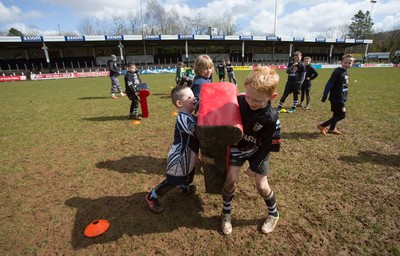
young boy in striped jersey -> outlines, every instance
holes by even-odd
[[[130,109],[129,114],[129,119],[140,120],[143,118],[139,115],[138,108],[140,100],[139,99],[139,90],[138,85],[143,82],[142,81],[140,77],[140,75],[137,69],[135,64],[131,62],[128,62],[127,67],[127,73],[126,73],[124,78],[125,84],[126,94],[131,101]]]
[[[196,185],[192,184],[195,173],[195,165],[198,158],[199,148],[199,144],[198,140],[195,136],[196,119],[192,113],[195,110],[197,101],[193,94],[192,90],[186,86],[176,86],[171,92],[172,102],[179,111],[175,125],[174,140],[167,159],[166,175],[166,179],[153,189],[145,196],[145,200],[151,211],[158,213],[164,210],[163,209],[159,202],[159,199],[175,187],[179,186],[182,193],[186,194],[196,191],[197,187]]]

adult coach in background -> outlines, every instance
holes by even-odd
[[[118,90],[118,91],[123,98],[125,95],[122,90],[120,84],[118,77],[120,73],[117,67],[117,62],[116,64],[117,59],[116,55],[112,54],[110,59],[107,62],[107,66],[109,70],[109,76],[111,80],[111,96],[113,99],[117,99],[119,97],[115,96],[116,90]]]

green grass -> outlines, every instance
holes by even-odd
[[[295,114],[281,114],[283,140],[281,152],[272,154],[269,181],[277,196],[277,204],[282,218],[273,236],[264,236],[258,231],[260,223],[265,216],[265,206],[255,191],[254,181],[242,175],[233,204],[234,210],[233,218],[234,234],[226,238],[219,233],[220,196],[205,193],[202,173],[195,176],[200,189],[194,197],[184,198],[176,192],[172,192],[162,199],[167,211],[160,215],[150,214],[143,201],[144,192],[156,185],[163,179],[167,153],[172,142],[175,118],[170,114],[175,111],[169,97],[171,88],[174,84],[174,74],[143,75],[142,79],[150,85],[151,94],[148,100],[150,117],[135,126],[127,119],[130,103],[127,98],[112,100],[109,96],[110,85],[109,78],[92,78],[4,83],[0,84],[0,202],[0,255],[50,255],[57,254],[80,255],[84,254],[119,255],[235,255],[241,253],[251,255],[269,254],[330,255],[346,254],[361,255],[399,255],[398,231],[399,225],[400,116],[398,106],[400,71],[396,68],[350,69],[350,86],[347,117],[337,125],[345,135],[322,137],[315,126],[331,117],[330,104],[320,102],[324,86],[333,70],[318,70],[320,76],[313,81],[310,111],[297,110]],[[83,229],[91,220],[102,217],[110,220],[112,228],[101,237],[92,240],[82,236]],[[283,91],[287,76],[284,71],[279,71],[281,78],[275,107]],[[236,71],[240,90],[248,71]],[[292,94],[286,100],[285,107],[290,107],[292,100]]]

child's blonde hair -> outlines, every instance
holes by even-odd
[[[195,59],[194,66],[194,71],[196,75],[201,76],[203,71],[203,70],[207,69],[212,68],[212,73],[214,73],[214,64],[211,58],[207,55],[200,55]]]
[[[303,60],[307,60],[308,59],[311,63],[312,59],[312,58],[308,56],[307,56],[303,58],[305,59]]]
[[[270,97],[271,96],[276,92],[277,86],[279,82],[279,76],[276,71],[268,67],[258,67],[258,68],[254,70],[249,74],[245,80],[245,86],[250,86],[259,92],[265,94]]]
[[[132,67],[136,67],[135,63],[132,62],[128,62],[127,65],[128,68]]]
[[[352,54],[345,54],[342,56],[342,60],[347,59],[345,58],[350,58],[354,60],[354,58]]]

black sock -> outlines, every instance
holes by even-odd
[[[276,217],[278,216],[278,212],[276,208],[276,200],[274,192],[271,190],[270,194],[265,198],[264,199],[265,202],[267,206],[268,210],[268,214]]]

